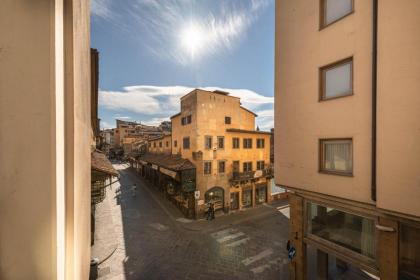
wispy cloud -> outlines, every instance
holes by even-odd
[[[193,90],[195,88],[182,86],[155,86],[140,85],[124,87],[122,91],[108,91],[100,90],[99,97],[99,104],[102,108],[118,112],[114,117],[121,119],[131,114],[143,116],[142,122],[148,124],[158,124],[163,121],[180,110],[180,97]],[[254,91],[246,89],[236,89],[213,87],[204,87],[201,89],[213,91],[217,89],[228,92],[233,96],[241,98],[242,105],[258,114],[257,123],[261,129],[270,129],[273,125],[273,109],[274,98],[270,97],[264,96]]]
[[[107,20],[136,38],[139,42],[145,45],[150,52],[161,58],[167,59],[184,65],[207,57],[213,54],[232,50],[246,34],[250,27],[260,16],[262,12],[272,0],[235,0],[211,1],[205,2],[197,0],[167,0],[163,1],[151,0],[133,0],[129,1],[123,0],[118,1],[118,7],[113,7],[111,0],[92,0],[92,12],[93,16]]]

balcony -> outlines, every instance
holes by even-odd
[[[262,170],[251,171],[245,172],[233,172],[231,182],[237,183],[243,181],[252,180],[262,178],[269,178],[273,177],[274,173],[273,168],[274,167],[271,166],[267,167]]]

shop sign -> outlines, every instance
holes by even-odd
[[[200,191],[198,190],[194,192],[195,199],[199,199],[200,195]]]
[[[254,177],[255,178],[257,178],[262,177],[263,173],[262,170],[257,170],[256,172],[255,170]]]
[[[204,200],[198,200],[197,202],[198,206],[203,205],[204,205]]]
[[[158,170],[159,168],[157,165],[153,164],[152,165],[152,169]]]
[[[160,170],[160,172],[175,179],[176,179],[177,173],[177,172],[166,169],[161,167]]]

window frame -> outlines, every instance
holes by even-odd
[[[232,163],[232,172],[240,172],[240,161],[238,160],[233,160]],[[234,170],[234,167],[237,162],[237,168],[238,166],[237,170]]]
[[[162,141],[159,141],[159,148],[162,148],[163,146],[163,145]]]
[[[231,123],[231,117],[229,116],[225,116],[225,124],[226,124],[230,125]]]
[[[240,138],[238,137],[233,137],[232,140],[232,149],[240,149]],[[237,147],[235,147],[235,140],[237,140]]]
[[[218,174],[225,174],[226,172],[226,160],[219,160],[218,163]],[[223,171],[220,171],[220,164],[223,163]]]
[[[308,203],[314,203],[326,207],[334,208],[340,211],[350,214],[373,220],[376,226],[378,222],[378,218],[372,211],[371,213],[363,212],[352,209],[344,208],[340,204],[329,201],[328,202],[321,198],[317,199],[311,199],[305,198],[303,202],[303,220],[304,218],[303,229],[304,241],[306,244],[323,247],[328,254],[328,251],[334,252],[338,257],[355,265],[360,267],[374,274],[379,272],[375,271],[376,265],[377,255],[375,251],[374,259],[342,246],[308,232]],[[375,231],[374,236],[375,243],[377,244],[378,236],[377,230]]]
[[[351,0],[351,6],[352,4],[351,11],[344,15],[327,24],[326,22],[325,24],[326,16],[326,7],[327,9],[326,1],[328,0],[320,0],[319,13],[319,29],[320,31],[339,21],[340,21],[348,16],[353,14],[355,11],[355,7],[354,0]]]
[[[265,147],[265,139],[263,138],[257,138],[256,143],[256,148],[260,149],[264,149]]]
[[[177,140],[174,140],[174,147],[177,147]]]
[[[183,149],[188,150],[186,149],[190,149],[190,137],[184,137],[183,140]],[[188,146],[187,148],[185,144],[186,142],[184,141],[188,140]]]
[[[319,161],[319,173],[326,174],[343,176],[348,177],[353,177],[354,175],[354,155],[353,138],[321,138],[323,139],[319,139],[319,157],[318,155]],[[333,170],[326,169],[324,168],[325,158],[324,151],[325,153],[324,143],[326,142],[330,142],[333,141],[349,141],[351,144],[351,165],[352,167],[350,172]]]
[[[252,172],[253,170],[253,162],[251,161],[245,161],[247,162],[243,162],[243,172]],[[246,164],[247,167],[245,171],[245,168],[244,168]],[[250,170],[248,170],[248,166],[250,166]]]
[[[225,147],[225,137],[223,136],[217,136],[217,149],[224,149]],[[220,141],[222,138],[222,144],[223,144],[221,148],[220,144],[221,143]]]
[[[203,161],[203,175],[209,176],[207,175],[210,175],[211,177],[212,173],[212,161]],[[209,173],[206,173],[206,164],[209,164],[210,166]]]
[[[265,161],[263,160],[258,160],[256,163],[256,170],[264,170],[265,168]],[[261,162],[262,164],[262,169],[261,166]]]
[[[209,135],[205,135],[204,140],[205,141],[204,144],[204,148],[207,150],[211,150],[213,147],[213,142],[212,144],[213,137]],[[210,146],[207,145],[207,140],[210,139]]]
[[[243,138],[243,149],[252,149],[253,143],[252,138]],[[248,145],[245,145],[245,142],[248,141],[248,139],[250,144],[248,148]]]
[[[349,57],[345,58],[326,65],[319,67],[319,102],[327,101],[350,96],[354,95],[354,62],[353,55]],[[326,72],[335,68],[337,68],[344,65],[350,63],[350,82],[351,88],[349,92],[348,93],[332,97],[327,98],[326,95]]]

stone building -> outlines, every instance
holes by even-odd
[[[158,154],[171,154],[172,152],[172,139],[171,134],[166,134],[166,135],[155,137],[148,140],[148,152]]]
[[[420,279],[420,100],[420,1],[368,0],[324,0],[320,1],[290,0],[277,0],[276,4],[275,93],[275,183],[290,191],[290,240],[297,253],[290,265],[291,279],[323,279],[338,278],[340,274],[348,274],[348,279],[357,279],[356,274],[369,278],[368,273],[382,279]]]
[[[181,158],[190,162],[195,169],[193,179],[196,185],[192,187],[189,183],[188,193],[184,192],[182,197],[191,199],[193,192],[197,195],[194,206],[195,216],[203,215],[208,202],[214,202],[216,210],[232,211],[254,206],[271,200],[271,186],[272,170],[270,164],[270,132],[255,131],[255,120],[256,114],[241,106],[239,98],[231,96],[225,92],[216,91],[212,92],[196,89],[181,98],[181,112],[171,117],[172,135],[156,139],[149,142],[149,151],[156,153],[170,153],[173,158]],[[143,158],[139,158],[145,163],[148,161]],[[154,165],[158,168],[159,164],[155,161]],[[167,148],[167,141],[172,141]]]

